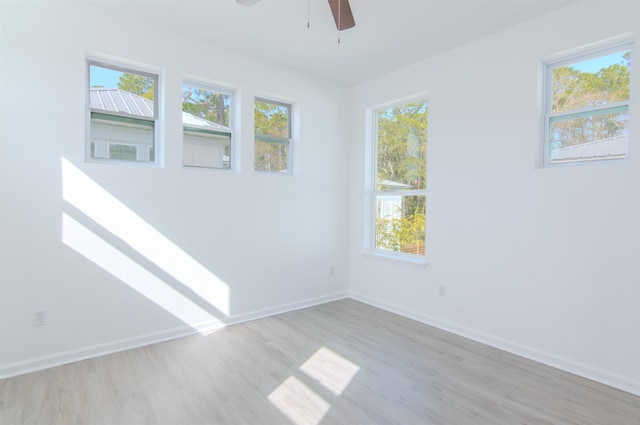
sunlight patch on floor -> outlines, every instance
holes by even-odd
[[[325,400],[312,389],[295,376],[291,375],[267,397],[285,415],[296,425],[318,425],[331,407],[330,403]],[[359,370],[359,366],[326,347],[322,347],[309,357],[299,369],[316,383],[323,387],[337,397],[341,395],[353,379]]]
[[[318,425],[329,409],[331,405],[302,382],[294,376],[290,376],[268,396],[269,400],[286,416],[296,425]]]
[[[359,366],[350,361],[326,347],[322,347],[301,366],[300,370],[319,383],[324,387],[335,395],[339,396],[344,391],[358,371]]]

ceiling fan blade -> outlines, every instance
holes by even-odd
[[[343,30],[351,28],[355,26],[355,21],[348,0],[328,0],[336,25],[338,30]]]
[[[237,3],[244,6],[252,6],[259,2],[261,0],[236,0]]]

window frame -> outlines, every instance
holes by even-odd
[[[612,160],[624,161],[629,159],[629,133],[627,133],[627,147],[624,158],[604,158],[582,159],[554,162],[550,161],[551,127],[554,121],[566,120],[603,115],[610,113],[626,112],[629,117],[627,121],[631,120],[633,84],[631,80],[629,98],[625,101],[620,101],[599,105],[585,107],[569,111],[559,112],[551,112],[553,98],[553,71],[558,68],[608,55],[614,53],[629,50],[634,54],[634,40],[623,39],[601,45],[587,50],[582,49],[578,52],[543,62],[543,88],[542,105],[543,113],[542,162],[542,167],[553,167],[582,164],[607,162]],[[631,78],[633,81],[633,69]]]
[[[182,130],[182,159],[181,163],[183,168],[204,169],[230,171],[235,171],[237,162],[235,156],[236,156],[235,137],[235,91],[230,89],[188,78],[183,78],[181,88],[181,93],[185,86],[186,86],[214,92],[229,96],[229,129],[229,133],[218,130],[210,130],[202,127],[185,125],[181,122]],[[184,165],[184,135],[189,132],[194,133],[210,135],[220,135],[229,137],[229,167],[212,167],[192,165]],[[181,103],[181,113],[183,112],[183,108]]]
[[[282,138],[274,136],[260,135],[256,134],[255,129],[255,121],[254,124],[254,151],[253,168],[255,172],[264,173],[277,174],[292,175],[292,139],[293,139],[292,132],[293,104],[284,101],[271,99],[266,97],[258,96],[254,96],[254,118],[255,116],[255,106],[256,102],[264,102],[285,107],[287,110],[287,138]],[[287,163],[286,172],[263,170],[256,169],[255,164],[256,146],[258,141],[271,144],[276,144],[285,145],[287,153],[286,158]]]
[[[159,110],[160,86],[160,75],[138,67],[126,65],[112,61],[107,61],[99,59],[87,58],[86,63],[87,80],[86,87],[86,109],[87,113],[86,122],[85,159],[88,162],[103,163],[111,163],[147,166],[161,166],[161,143],[160,130],[161,122]],[[91,69],[92,65],[98,67],[120,72],[129,73],[152,79],[154,91],[153,102],[153,117],[148,117],[122,112],[107,111],[100,109],[91,108],[90,98],[91,96]],[[113,121],[119,121],[123,122],[130,120],[137,125],[145,127],[152,127],[153,143],[150,148],[153,149],[153,160],[149,161],[113,159],[109,158],[95,157],[91,155],[92,149],[91,127],[92,117],[94,113],[98,115],[104,115],[114,117]]]
[[[369,199],[366,213],[367,221],[367,230],[365,234],[366,240],[364,253],[372,257],[388,261],[424,267],[428,265],[427,260],[426,241],[427,237],[426,212],[427,190],[427,182],[426,178],[424,189],[405,189],[380,191],[378,185],[378,113],[382,111],[412,103],[423,102],[430,108],[427,94],[422,94],[370,108],[367,112],[371,131],[369,146],[371,150],[371,165],[369,175],[366,181],[368,195]],[[425,200],[425,231],[424,242],[425,250],[424,254],[415,254],[381,249],[376,247],[377,225],[378,196],[423,196]],[[427,172],[428,153],[425,157],[425,175]]]

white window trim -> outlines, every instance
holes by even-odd
[[[552,74],[555,69],[578,62],[584,61],[623,50],[630,50],[635,57],[634,40],[624,37],[607,42],[601,43],[589,48],[584,48],[566,55],[543,62],[543,94],[542,98],[543,120],[542,126],[543,132],[542,138],[541,163],[543,167],[564,167],[596,163],[628,161],[630,157],[630,146],[627,146],[626,158],[600,158],[589,160],[588,159],[553,163],[549,161],[550,133],[551,123],[554,118],[569,117],[578,117],[586,115],[596,115],[605,114],[609,111],[616,112],[625,109],[629,115],[629,121],[631,121],[633,86],[633,68],[631,77],[630,98],[626,101],[617,102],[601,105],[591,106],[567,112],[551,113],[552,93]],[[632,125],[627,136],[628,144],[631,138]]]
[[[259,135],[255,134],[255,128],[254,131],[254,168],[253,166],[254,172],[276,175],[285,175],[289,176],[293,175],[292,151],[293,131],[293,113],[294,107],[293,103],[281,100],[277,100],[269,97],[255,96],[254,99],[254,109],[255,107],[255,102],[260,101],[286,107],[288,111],[287,130],[289,138],[283,138],[271,136]],[[287,172],[278,172],[262,170],[257,170],[255,167],[255,141],[260,141],[273,144],[282,144],[286,146],[287,152]]]
[[[364,256],[373,260],[382,261],[394,264],[413,266],[424,270],[429,264],[426,257],[399,253],[394,253],[390,254],[388,251],[380,250],[364,250],[363,253]]]
[[[87,57],[86,62],[86,121],[85,126],[86,130],[85,141],[85,162],[100,163],[124,164],[135,166],[145,166],[162,167],[163,147],[161,137],[160,100],[161,94],[160,81],[161,77],[159,73],[156,73],[135,65],[127,65],[115,60],[92,57]],[[90,93],[91,85],[90,70],[91,66],[96,66],[122,72],[126,72],[147,77],[152,78],[154,82],[154,114],[153,118],[143,117],[131,114],[94,109],[90,107]],[[97,158],[91,156],[91,114],[96,113],[118,117],[129,118],[137,121],[153,123],[153,137],[154,161],[130,161],[107,158]]]
[[[427,227],[425,224],[425,255],[420,255],[389,251],[376,248],[377,194],[392,195],[396,194],[412,196],[427,196],[427,189],[417,189],[397,191],[389,191],[379,192],[377,188],[378,138],[377,113],[382,110],[404,105],[409,103],[427,101],[427,93],[424,93],[405,98],[389,103],[382,104],[374,107],[366,108],[366,124],[367,151],[364,158],[369,157],[369,166],[365,170],[366,175],[365,182],[366,205],[365,210],[365,246],[363,253],[366,257],[395,264],[412,266],[424,269],[429,265],[426,249],[426,231]]]
[[[235,125],[235,118],[236,108],[235,104],[236,90],[221,87],[217,85],[198,81],[197,79],[185,78],[182,81],[181,89],[186,85],[203,90],[212,91],[230,96],[229,103],[229,132],[211,130],[198,126],[187,126],[181,124],[183,137],[182,142],[182,147],[184,148],[184,134],[189,132],[193,129],[202,130],[202,133],[216,135],[228,135],[230,139],[230,145],[229,149],[230,155],[229,168],[219,167],[212,167],[185,165],[183,156],[181,162],[183,168],[190,169],[199,169],[212,170],[231,171],[238,172],[238,161],[236,157],[239,152],[235,145],[236,136]],[[181,113],[182,111],[182,102],[181,104]]]

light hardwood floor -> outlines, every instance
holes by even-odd
[[[590,424],[640,425],[640,397],[635,396],[495,349],[351,300],[343,300],[226,328],[206,336],[199,335],[140,348],[0,381],[0,421],[1,425],[20,424],[235,424],[242,425],[265,424],[342,424],[346,425],[405,424],[439,425]]]

